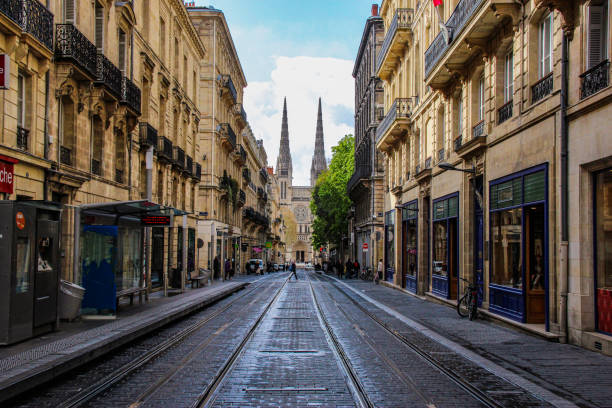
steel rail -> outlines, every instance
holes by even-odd
[[[396,338],[408,347],[414,352],[430,364],[474,398],[488,407],[497,408],[505,407],[484,392],[470,382],[466,380],[422,349],[417,345],[375,315],[346,293],[346,291],[338,286],[336,282],[327,277],[325,277],[335,288],[352,302],[359,309],[385,330]]]
[[[315,292],[314,291],[309,275],[308,280],[312,297],[314,301],[319,319],[326,332],[329,344],[337,359],[341,364],[342,368],[347,379],[349,388],[359,407],[376,407],[367,394],[364,387],[351,363],[340,342],[336,336],[329,322],[323,312]]]
[[[214,403],[218,392],[228,375],[232,370],[235,364],[245,348],[246,345],[253,335],[274,303],[275,303],[289,280],[290,276],[288,276],[285,280],[272,299],[266,306],[255,322],[251,327],[246,335],[237,347],[232,353],[215,376],[213,380],[200,394],[191,406],[192,408],[209,406]]]
[[[172,347],[182,342],[206,324],[220,315],[232,307],[240,300],[251,294],[266,282],[262,282],[244,291],[245,292],[217,311],[184,329],[140,356],[122,366],[94,384],[63,402],[57,407],[64,408],[69,408],[78,407],[90,401],[119,382],[138,369],[159,356]]]

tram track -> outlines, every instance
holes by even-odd
[[[93,400],[122,381],[130,375],[162,355],[172,348],[180,344],[204,327],[210,322],[217,318],[263,286],[268,282],[266,280],[246,289],[243,293],[221,308],[185,328],[134,359],[124,364],[103,378],[57,405],[62,408],[70,408],[82,406]],[[263,293],[257,296],[263,296]]]
[[[400,333],[363,306],[352,297],[334,281],[327,277],[324,280],[322,276],[317,275],[317,279],[322,282],[330,283],[335,289],[346,297],[355,306],[379,326],[410,349],[412,351],[436,369],[472,397],[486,407],[499,408],[506,406],[490,396],[471,382],[463,378],[452,369],[449,368],[440,361],[432,356],[408,338]],[[390,367],[395,372],[396,368]],[[390,364],[383,359],[387,365]]]

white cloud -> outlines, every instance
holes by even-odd
[[[268,157],[269,165],[275,166],[279,148],[282,115],[283,97],[287,97],[290,146],[293,162],[294,185],[308,185],[310,180],[310,167],[314,147],[318,98],[322,97],[323,122],[326,156],[331,158],[331,149],[345,134],[353,133],[354,91],[354,82],[352,76],[353,62],[349,60],[300,56],[296,57],[281,57],[274,57],[275,66],[268,81],[250,82],[245,91],[244,102],[250,125],[257,139],[263,138]]]

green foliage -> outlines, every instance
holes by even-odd
[[[237,180],[228,175],[225,169],[222,178],[221,178],[219,187],[223,190],[225,190],[227,194],[228,202],[232,203],[232,207],[235,211],[237,204],[238,198],[239,184]]]
[[[313,190],[310,208],[315,217],[313,223],[312,243],[317,249],[330,243],[339,246],[343,236],[348,232],[348,224],[347,217],[352,203],[346,192],[347,184],[354,171],[354,137],[346,134],[337,145],[331,148],[333,153],[329,169],[320,175]]]

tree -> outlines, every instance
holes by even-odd
[[[337,145],[331,148],[333,153],[329,168],[319,176],[314,187],[310,204],[311,210],[314,216],[312,236],[312,242],[316,249],[329,243],[340,246],[344,235],[348,229],[348,215],[352,203],[346,192],[347,184],[354,171],[354,137],[346,134]]]

